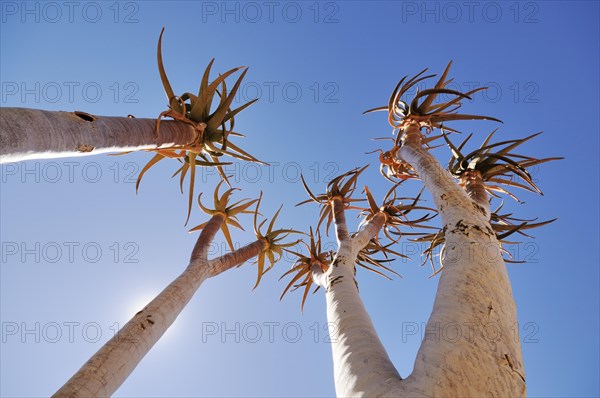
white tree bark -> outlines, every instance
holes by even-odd
[[[336,394],[341,397],[354,396],[382,396],[391,390],[397,391],[401,378],[391,361],[376,332],[371,319],[364,306],[358,292],[358,287],[355,277],[355,263],[358,252],[365,247],[371,238],[377,235],[385,221],[385,214],[378,214],[354,237],[348,236],[341,200],[335,198],[332,205],[334,209],[334,218],[339,247],[332,265],[326,273],[322,273],[314,266],[313,281],[326,289],[327,316],[330,332],[334,369],[334,375]]]
[[[397,156],[413,166],[432,195],[443,222],[446,244],[444,264],[432,313],[427,324],[412,374],[403,380],[395,369],[377,335],[371,320],[360,298],[355,278],[355,262],[358,251],[368,243],[369,239],[377,235],[385,220],[385,214],[376,215],[354,238],[348,236],[341,203],[332,202],[339,248],[332,266],[324,274],[318,266],[313,266],[313,281],[326,289],[327,315],[330,326],[336,392],[337,396],[416,396],[479,397],[484,396],[507,397],[525,396],[525,380],[515,307],[510,284],[499,244],[489,224],[489,204],[487,196],[476,190],[468,194],[421,144],[421,134],[417,126],[410,126],[405,132],[403,144]]]
[[[360,299],[354,275],[356,255],[381,228],[385,215],[378,215],[356,236],[350,237],[338,202],[335,214],[339,249],[333,265],[326,274],[313,273],[315,281],[326,288],[327,314],[331,327],[336,391],[339,396],[525,396],[525,379],[514,300],[500,247],[489,224],[489,205],[483,195],[472,194],[473,200],[421,145],[421,135],[418,126],[408,126],[398,155],[415,169],[432,195],[442,218],[446,244],[444,264],[434,305],[412,374],[402,381],[390,360]],[[194,132],[191,126],[175,121],[161,122],[161,142],[155,142],[155,119],[144,119],[94,116],[81,112],[52,112],[20,108],[0,108],[0,163],[29,159],[93,154],[105,152],[150,149],[157,145],[184,144],[192,139]],[[173,322],[204,280],[237,264],[251,254],[256,255],[265,243],[259,240],[237,252],[209,262],[206,256],[206,240],[213,237],[217,228],[203,231],[194,249],[189,267],[147,306],[138,313],[54,395],[60,397],[111,395]],[[214,224],[222,222],[221,216],[215,218]]]
[[[405,130],[403,144],[398,155],[413,166],[432,195],[436,206],[441,215],[446,244],[444,266],[440,279],[432,313],[428,321],[423,342],[419,350],[411,377],[415,385],[415,392],[430,396],[481,396],[514,397],[526,395],[525,380],[514,299],[500,247],[489,224],[489,206],[485,208],[486,201],[474,202],[429,152],[421,147],[421,134],[416,126],[411,126]]]
[[[47,111],[24,108],[8,108],[0,108],[0,163],[14,162],[23,160],[80,156],[111,152],[119,152],[148,149],[175,144],[185,144],[192,140],[195,134],[191,125],[177,121],[165,120],[160,123],[160,140],[155,137],[156,119],[140,119],[128,117],[115,117],[91,115],[84,112],[75,112]]]
[[[184,272],[165,288],[162,292],[140,311],[110,340],[84,364],[78,372],[61,387],[52,397],[77,397],[110,396],[117,390],[144,357],[172,324],[193,296],[203,281],[241,264],[258,254],[265,246],[265,242],[261,240],[256,241],[233,252],[212,260],[207,260],[207,250],[216,232],[224,220],[223,215],[215,215],[203,230],[194,248],[189,265]]]

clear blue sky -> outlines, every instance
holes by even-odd
[[[427,67],[438,74],[452,58],[456,89],[490,85],[490,91],[465,104],[465,112],[493,115],[505,121],[497,137],[519,137],[544,130],[544,134],[524,147],[528,155],[566,157],[532,171],[545,196],[521,195],[526,204],[506,203],[517,217],[560,218],[510,250],[531,263],[508,265],[516,302],[530,396],[598,396],[599,326],[598,221],[599,79],[599,2],[413,2],[98,2],[1,2],[1,105],[57,110],[80,110],[103,115],[155,117],[167,107],[156,68],[156,44],[161,27],[167,27],[163,41],[165,65],[177,93],[196,91],[205,65],[215,56],[215,72],[241,65],[251,66],[238,101],[261,97],[235,124],[247,137],[240,145],[272,166],[236,165],[240,198],[265,194],[264,214],[271,215],[281,202],[285,204],[280,226],[304,229],[316,224],[317,208],[292,206],[306,197],[297,176],[301,170],[319,191],[333,174],[376,160],[373,138],[391,133],[382,114],[363,116],[360,112],[384,103],[399,78]],[[195,238],[184,228],[186,200],[170,177],[176,166],[165,162],[150,171],[135,196],[134,178],[150,154],[37,161],[1,166],[1,396],[47,396],[56,390],[131,316],[184,269]],[[325,396],[334,394],[329,344],[325,342],[326,318],[322,291],[311,297],[301,315],[298,294],[277,300],[285,284],[276,280],[290,265],[281,261],[254,292],[255,265],[247,264],[205,283],[174,325],[117,392],[117,396]],[[402,376],[410,373],[420,337],[408,331],[421,328],[431,311],[437,280],[427,278],[430,272],[415,254],[412,261],[398,261],[394,268],[404,276],[391,282],[363,272],[359,274],[360,290],[383,341]],[[381,196],[388,187],[373,165],[361,181]],[[486,122],[473,122],[463,127],[481,139],[496,126]],[[204,171],[197,189],[211,191],[218,179]],[[250,218],[243,220],[248,232],[236,232],[234,239],[242,245],[252,239]],[[191,224],[200,224],[206,217],[194,208]],[[410,254],[419,249],[406,240],[401,249]],[[213,251],[222,252],[223,240],[219,236]],[[443,150],[438,152],[444,163],[450,154]],[[406,194],[417,192],[414,183]]]

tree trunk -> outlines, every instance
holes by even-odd
[[[326,273],[320,272],[320,267],[313,267],[313,281],[326,288],[327,316],[330,323],[336,392],[338,396],[438,396],[457,397],[503,396],[512,397],[525,396],[525,380],[515,307],[510,284],[499,244],[489,224],[489,203],[486,196],[477,190],[469,195],[421,144],[422,136],[418,127],[413,125],[406,129],[398,157],[411,164],[433,196],[435,204],[441,214],[446,243],[444,264],[432,313],[427,324],[412,374],[403,380],[395,369],[377,335],[370,318],[363,305],[354,276],[355,262],[358,251],[368,243],[369,239],[377,235],[385,220],[384,214],[378,214],[354,237],[348,236],[341,204],[332,203],[339,246],[334,262]]]
[[[341,200],[336,198],[331,205],[334,211],[334,218],[339,247],[332,265],[326,273],[319,273],[316,268],[313,273],[313,281],[326,289],[327,314],[334,367],[334,377],[336,393],[338,397],[359,396],[381,396],[390,391],[398,391],[401,379],[378,336],[358,292],[358,287],[355,277],[355,263],[358,252],[376,235],[384,224],[386,215],[377,214],[355,237],[348,236],[343,207]]]
[[[193,296],[203,281],[241,264],[258,254],[265,246],[265,242],[261,240],[256,241],[233,252],[209,261],[207,257],[207,249],[224,220],[223,215],[215,215],[203,230],[194,248],[189,265],[183,273],[172,282],[155,298],[132,318],[121,330],[87,361],[71,379],[52,396],[55,397],[76,397],[111,396],[120,386],[143,358],[172,324]]]
[[[421,146],[421,134],[417,126],[412,125],[405,130],[403,144],[398,155],[413,166],[430,192],[441,215],[445,237],[445,258],[432,313],[426,327],[424,339],[417,355],[414,370],[410,377],[415,384],[416,392],[431,396],[525,396],[526,387],[515,305],[509,280],[499,244],[489,224],[489,209],[472,200],[447,171],[441,167],[435,158]]]
[[[14,162],[23,160],[80,156],[111,152],[121,152],[155,148],[159,146],[168,146],[172,144],[186,144],[194,138],[194,131],[192,126],[182,122],[167,120],[160,122],[160,140],[155,136],[156,119],[140,119],[132,117],[115,117],[91,115],[83,112],[48,111],[24,108],[0,108],[0,163]]]

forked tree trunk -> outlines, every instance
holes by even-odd
[[[354,267],[357,253],[377,233],[383,224],[382,215],[373,218],[362,231],[353,238],[347,236],[343,212],[334,211],[339,247],[332,267],[324,274],[315,266],[313,273],[314,282],[326,288],[327,316],[330,323],[336,392],[338,396],[414,396],[479,397],[483,396],[516,397],[525,395],[525,380],[514,300],[500,247],[489,224],[489,204],[483,195],[475,195],[473,200],[468,195],[430,153],[421,146],[421,133],[416,125],[407,129],[399,157],[413,166],[434,198],[435,205],[441,214],[446,243],[444,264],[432,313],[428,321],[412,374],[402,380],[389,358],[377,335],[370,318],[359,296],[354,277]]]
[[[144,357],[172,324],[193,296],[203,281],[241,264],[258,254],[265,247],[265,242],[261,240],[256,241],[233,252],[212,260],[207,260],[207,251],[214,236],[224,220],[222,215],[215,215],[202,231],[192,253],[190,263],[186,270],[170,284],[155,298],[132,318],[121,330],[87,361],[71,379],[52,396],[55,397],[75,397],[110,396],[115,392]]]
[[[412,125],[405,130],[403,144],[398,155],[415,169],[430,192],[441,215],[446,244],[444,263],[432,312],[426,327],[424,340],[417,355],[413,372],[410,376],[418,392],[430,396],[497,396],[516,397],[525,395],[526,387],[515,305],[511,287],[500,246],[489,223],[489,202],[477,196],[478,203],[471,199],[455,180],[421,144],[421,134],[417,126]]]
[[[165,120],[160,123],[160,138],[157,139],[155,131],[156,119],[141,119],[130,117],[120,117],[98,116],[79,111],[73,112],[48,111],[24,108],[0,108],[0,163],[14,162],[23,160],[80,156],[111,152],[120,152],[155,148],[159,145],[186,144],[194,138],[194,131],[191,125],[177,121]]]
[[[385,221],[385,214],[377,214],[354,238],[348,235],[341,199],[334,199],[332,204],[334,211],[334,218],[338,242],[338,250],[330,268],[326,273],[319,272],[316,268],[313,272],[313,281],[326,289],[327,314],[333,358],[336,395],[340,397],[357,396],[380,396],[391,390],[397,391],[401,379],[390,359],[376,332],[371,319],[358,293],[358,285],[355,278],[355,263],[358,252],[368,244],[370,239],[378,234]]]
[[[332,344],[336,391],[341,396],[524,396],[526,389],[515,304],[500,247],[489,224],[489,206],[483,195],[472,193],[473,200],[421,145],[421,134],[417,125],[407,127],[398,156],[414,168],[433,197],[442,219],[446,242],[444,264],[432,312],[411,375],[402,381],[378,337],[358,293],[354,278],[354,266],[357,253],[383,225],[382,216],[376,216],[357,236],[350,238],[338,208],[336,224],[338,231],[339,248],[334,265],[326,275],[315,274],[315,281],[326,288],[328,321],[332,322]],[[18,108],[0,108],[0,163],[39,158],[69,156],[154,148],[158,145],[185,144],[195,136],[191,126],[175,121],[161,122],[161,142],[155,139],[155,120],[94,116],[81,112],[52,112]],[[217,216],[200,236],[187,269],[128,323],[73,376],[54,396],[64,397],[110,395],[115,391],[172,323],[205,279],[238,264],[255,255],[265,246],[259,240],[235,253],[208,262],[206,250],[222,219]]]

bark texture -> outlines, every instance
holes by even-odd
[[[444,264],[432,312],[426,327],[425,336],[416,358],[414,370],[410,377],[414,394],[433,396],[508,396],[513,397],[524,396],[526,391],[525,378],[517,321],[516,310],[511,287],[499,244],[489,224],[489,208],[484,206],[488,201],[476,195],[477,202],[471,199],[452,177],[420,143],[420,133],[414,125],[405,132],[405,139],[398,155],[413,166],[432,195],[442,218],[446,244]]]
[[[461,184],[464,188],[468,197],[472,199],[476,203],[482,206],[482,209],[486,211],[485,216],[489,221],[490,213],[490,207],[489,196],[485,188],[485,184],[479,171],[475,170],[476,171],[468,171],[461,176]]]
[[[55,397],[77,397],[110,396],[117,390],[144,357],[172,324],[193,296],[203,281],[241,264],[257,255],[265,246],[265,242],[261,240],[256,241],[233,252],[212,260],[207,260],[207,251],[212,240],[224,220],[222,214],[213,217],[203,230],[193,250],[189,266],[155,298],[132,318],[121,330],[87,361],[71,379],[52,396]]]
[[[370,239],[378,234],[385,221],[384,213],[373,217],[358,234],[348,237],[342,205],[332,202],[339,245],[339,249],[332,265],[326,273],[320,272],[320,267],[313,267],[313,281],[326,289],[327,315],[330,326],[336,392],[338,396],[354,396],[507,397],[525,397],[525,378],[518,329],[515,304],[500,247],[489,224],[489,204],[487,195],[476,179],[468,194],[421,144],[421,134],[417,126],[411,126],[405,131],[403,144],[397,155],[412,166],[434,198],[435,205],[441,215],[446,243],[444,264],[431,316],[428,321],[412,374],[403,380],[394,367],[378,337],[371,320],[360,298],[355,277],[355,262],[358,251],[366,245]]]
[[[158,141],[155,134],[156,119],[141,119],[130,117],[116,117],[91,115],[84,112],[47,111],[25,108],[7,108],[0,108],[0,163],[14,162],[23,160],[80,156],[111,152],[118,152],[148,149],[175,144],[186,144],[194,138],[194,130],[190,125],[177,121],[163,120],[160,125],[160,137]]]
[[[380,396],[391,390],[397,391],[401,379],[378,336],[371,319],[359,295],[355,274],[355,263],[358,252],[367,245],[370,239],[378,234],[385,221],[385,215],[379,213],[354,237],[348,236],[343,207],[340,199],[334,199],[332,205],[334,212],[334,219],[339,247],[332,265],[326,273],[319,272],[318,267],[314,267],[313,281],[326,289],[327,316],[330,332],[334,369],[334,375],[336,394],[341,397],[354,396]]]

